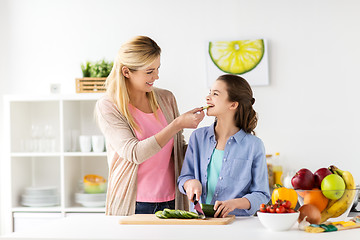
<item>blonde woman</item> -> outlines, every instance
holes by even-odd
[[[180,115],[174,95],[170,91],[153,87],[154,83],[159,77],[160,57],[161,49],[151,38],[139,35],[121,46],[111,72],[106,81],[106,95],[98,100],[95,109],[99,126],[106,139],[109,171],[106,207],[106,215],[113,215],[150,214],[165,208],[188,209],[188,202],[185,196],[178,191],[176,181],[180,173],[185,153],[185,144],[182,133],[183,128],[196,128],[204,117],[204,113],[200,107]]]

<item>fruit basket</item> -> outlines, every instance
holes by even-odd
[[[327,168],[319,168],[314,174],[308,169],[304,168],[299,170],[292,179],[291,182],[298,195],[298,201],[301,206],[299,210],[302,214],[300,216],[309,214],[314,217],[313,221],[316,222],[323,223],[327,221],[342,221],[349,216],[348,215],[359,192],[359,188],[355,186],[355,181],[352,175],[349,171],[342,170],[335,166],[333,164]],[[305,211],[305,209],[310,207],[313,211]]]
[[[317,207],[321,213],[321,218],[320,222],[322,223],[326,221],[333,221],[331,222],[343,221],[347,218],[350,211],[352,207],[359,190],[356,188],[354,189],[327,190],[316,189],[308,190],[296,190],[298,197],[299,206],[303,206],[305,204],[311,204]],[[324,196],[332,196],[341,195],[340,199],[330,199]]]

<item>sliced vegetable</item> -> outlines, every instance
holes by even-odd
[[[164,219],[170,218],[187,219],[194,219],[199,218],[199,215],[197,213],[185,211],[186,210],[178,210],[168,209],[166,208],[162,211],[157,211],[155,214],[156,217]]]
[[[214,209],[214,205],[208,204],[201,204],[201,207],[206,217],[214,217],[214,215],[216,211]]]

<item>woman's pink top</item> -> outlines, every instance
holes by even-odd
[[[173,137],[160,151],[139,165],[137,176],[137,194],[136,201],[141,202],[166,202],[175,199],[175,184],[174,163],[172,157],[172,151],[174,142]],[[158,120],[157,120],[154,113],[145,113],[131,105],[129,105],[129,109],[136,122],[141,130],[142,131],[135,130],[136,137],[141,141],[150,137],[161,131],[165,127],[168,125],[163,113],[160,108],[157,111]]]

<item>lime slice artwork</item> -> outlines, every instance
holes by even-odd
[[[209,43],[209,53],[212,60],[217,67],[221,70],[227,73],[236,74],[242,74],[252,70],[259,64],[264,54],[264,43],[262,39],[256,40],[249,40],[227,41],[217,41]]]
[[[266,40],[262,39],[254,39],[252,40],[217,41],[208,41],[208,84],[211,85],[211,82],[215,81],[217,77],[226,73],[240,75],[246,79],[251,85],[268,85],[268,73],[267,50]]]

